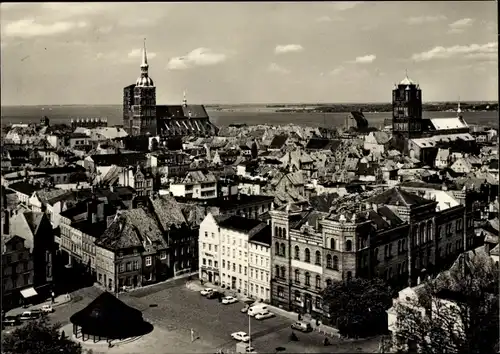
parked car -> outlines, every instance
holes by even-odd
[[[304,322],[300,321],[298,321],[291,325],[292,330],[293,329],[298,330],[304,332],[310,332],[313,330],[311,324],[309,323]]]
[[[214,291],[210,292],[207,296],[206,294],[207,299],[215,299],[220,297],[221,295],[222,294],[217,291]]]
[[[236,340],[244,342],[248,342],[250,339],[250,337],[244,332],[239,331],[241,332],[236,332],[231,334],[231,337]]]
[[[5,326],[16,326],[20,324],[21,322],[19,317],[17,316],[4,316],[6,317],[2,320],[2,324]]]
[[[53,307],[50,305],[44,305],[41,307],[41,311],[45,313],[53,313],[54,311]]]
[[[266,310],[263,310],[255,315],[255,319],[260,320],[262,320],[276,316],[273,314],[275,313],[270,312]]]
[[[245,306],[245,307],[241,309],[242,314],[243,313],[247,313],[248,310],[250,306],[248,304],[246,305]]]
[[[266,310],[268,310],[268,308],[266,304],[264,303],[258,303],[251,306],[250,307],[247,312],[249,316],[255,316],[256,314]]]
[[[236,303],[238,300],[235,298],[231,296],[227,296],[223,298],[222,301],[223,304],[229,304]]]
[[[37,319],[43,314],[41,310],[31,310],[29,311],[25,311],[20,315],[19,319],[22,321],[27,321]]]
[[[200,294],[203,296],[206,296],[214,291],[214,289],[210,288],[206,288],[202,290],[201,290]]]

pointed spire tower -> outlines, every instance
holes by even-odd
[[[461,116],[462,111],[461,108],[460,95],[458,98],[458,103],[457,112],[458,116]]]
[[[184,89],[183,94],[183,106],[186,107],[187,107],[187,103],[186,92]]]
[[[150,87],[154,86],[154,82],[153,81],[149,76],[148,72],[149,66],[147,58],[146,41],[145,37],[144,40],[142,55],[142,60],[140,68],[141,68],[141,75],[136,82],[136,86]]]

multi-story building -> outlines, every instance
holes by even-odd
[[[214,217],[210,212],[200,226],[199,242],[200,266],[199,264],[200,277],[211,282],[218,283],[229,289],[237,291],[245,295],[249,295],[249,270],[250,266],[249,255],[249,242],[253,236],[257,241],[266,236],[258,234],[265,233],[267,225],[259,220],[249,219],[237,215]]]
[[[21,305],[26,298],[37,294],[33,287],[34,275],[33,258],[29,248],[25,246],[25,241],[22,237],[15,235],[3,235],[2,257],[2,307],[4,311]]]
[[[270,301],[270,286],[271,256],[270,252],[271,240],[271,227],[268,225],[250,237],[248,244],[249,258],[249,274],[248,278],[249,286],[249,296],[253,298],[258,298],[266,302]]]
[[[173,196],[197,199],[210,199],[217,198],[217,180],[211,172],[204,173],[203,171],[189,171],[183,179],[177,183],[170,183],[170,192]]]
[[[15,215],[11,218],[10,229],[10,234],[19,236],[25,240],[24,245],[31,250],[33,265],[33,286],[36,293],[42,297],[46,297],[49,295],[53,285],[53,259],[55,252],[54,232],[49,218],[45,213],[39,212],[26,211]]]
[[[271,301],[274,305],[320,317],[323,309],[320,294],[322,289],[334,280],[342,281],[357,277],[382,277],[396,289],[419,283],[422,279],[435,274],[448,265],[463,251],[478,246],[474,234],[472,218],[467,217],[466,207],[454,198],[440,198],[439,194],[435,195],[436,200],[430,200],[397,188],[391,188],[372,197],[363,204],[338,215],[328,215],[311,210],[305,210],[292,206],[271,210],[272,242],[271,256],[272,260]]]

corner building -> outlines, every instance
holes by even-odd
[[[365,203],[339,215],[323,213],[290,205],[270,211],[272,231],[271,268],[271,304],[328,322],[328,318],[324,318],[321,291],[333,281],[347,281],[355,277],[372,278],[377,277],[382,278],[395,289],[401,289],[409,285],[413,286],[429,276],[433,276],[450,265],[462,251],[477,247],[471,218],[463,195],[458,195],[453,203],[430,200],[397,188],[392,188],[367,199]]]

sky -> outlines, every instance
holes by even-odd
[[[141,50],[146,37],[150,75],[157,86],[157,104],[180,104],[185,91],[188,102],[210,104],[329,102],[390,102],[393,85],[408,76],[420,84],[424,101],[455,101],[498,100],[498,55],[497,4],[492,1],[473,2],[459,1],[420,1],[416,2],[351,2],[153,3],[1,3],[0,8],[1,38],[1,105],[95,104],[121,104],[123,87],[135,82],[140,73]]]

